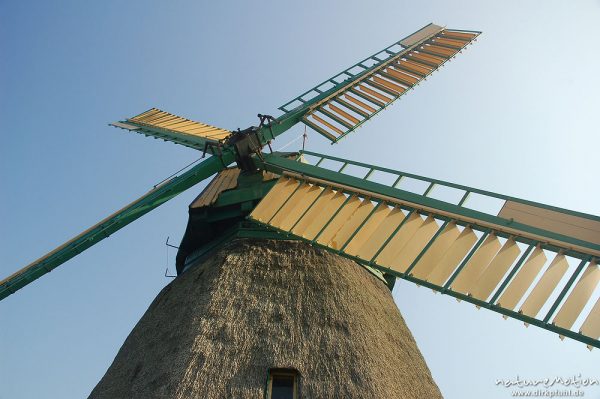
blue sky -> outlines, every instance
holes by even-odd
[[[0,148],[0,276],[8,275],[147,191],[151,186],[198,157],[198,152],[108,127],[107,123],[156,107],[231,130],[257,124],[256,113],[275,113],[276,106],[432,21],[452,28],[484,31],[478,42],[404,98],[336,146],[311,133],[307,149],[442,179],[593,214],[600,215],[598,172],[600,80],[596,39],[600,36],[600,1],[406,2],[384,1],[366,6],[364,2],[163,2],[37,2],[0,0],[0,130],[3,139]],[[174,266],[174,252],[167,257],[164,242],[167,236],[177,242],[185,230],[187,206],[204,186],[200,184],[0,303],[0,398],[84,398],[105,372],[125,338],[159,290],[170,281],[163,276],[166,265]],[[536,378],[579,375],[599,378],[600,351],[588,352],[583,345],[501,317],[400,281],[393,294],[446,398],[507,398],[510,393],[494,384],[496,378]],[[276,149],[303,132],[299,126],[275,142]],[[585,397],[600,397],[600,389],[588,389]]]

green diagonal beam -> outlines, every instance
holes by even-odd
[[[227,165],[234,161],[234,154],[230,151],[225,151],[221,159],[217,157],[211,157],[182,174],[171,179],[153,189],[143,196],[98,223],[54,250],[13,274],[0,282],[0,300],[1,300],[39,278],[100,241],[191,187],[221,170]]]

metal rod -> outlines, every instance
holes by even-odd
[[[344,172],[342,171],[349,165],[347,164],[349,163],[345,162],[338,171],[338,173]]]
[[[364,180],[365,178],[365,180],[369,178],[375,170],[372,167],[368,172],[363,178]]]
[[[583,269],[585,265],[591,258],[591,256],[583,259],[578,266],[574,273],[573,273],[563,289],[556,300],[553,304],[543,320],[544,324],[548,322],[558,307],[570,288],[573,284],[576,279]]]

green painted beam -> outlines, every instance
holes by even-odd
[[[487,228],[486,224],[490,224],[511,229],[515,229],[522,232],[562,242],[568,245],[575,245],[593,251],[600,252],[600,245],[531,226],[450,203],[370,181],[307,164],[293,161],[281,157],[276,153],[265,155],[264,160],[254,159],[258,167],[278,174],[282,174],[287,171],[329,182],[334,185],[341,185],[390,197],[403,201],[453,214],[458,218],[462,217],[483,222],[481,229]],[[576,250],[572,251],[565,247],[557,247],[558,249],[567,249],[569,255],[581,258],[590,255]],[[520,240],[529,244],[532,240]]]
[[[30,283],[87,249],[159,206],[191,187],[221,170],[227,165],[234,161],[234,154],[230,151],[225,151],[222,158],[216,157],[211,157],[182,174],[171,179],[153,189],[146,194],[57,248],[51,252],[10,276],[0,282],[0,301]]]

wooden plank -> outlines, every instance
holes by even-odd
[[[462,260],[473,246],[477,240],[477,237],[470,227],[465,227],[460,235],[446,252],[440,261],[435,266],[429,275],[424,278],[428,281],[438,285],[443,285]]]
[[[445,37],[457,40],[464,40],[469,42],[477,36],[478,35],[474,33],[458,32],[447,30],[443,30],[439,35],[439,37]]]
[[[252,217],[260,222],[267,223],[279,208],[292,193],[296,188],[300,182],[295,179],[289,178],[282,178],[269,192],[262,202],[260,202],[251,214]]]
[[[496,235],[490,234],[484,241],[464,267],[452,284],[451,289],[457,292],[467,294],[473,285],[484,271],[500,249],[501,245]]]
[[[393,98],[389,98],[386,96],[361,84],[361,85],[358,86],[363,92],[368,94],[382,101],[386,104],[391,102],[392,100],[393,102]]]
[[[317,115],[313,113],[307,116],[312,116],[313,120],[314,119],[323,125],[327,126],[330,129],[334,131],[339,135],[341,135],[344,133],[343,131],[327,121],[323,119]]]
[[[371,241],[373,235],[389,216],[394,209],[382,203],[376,210],[348,244],[345,249],[344,252],[351,255],[358,256],[359,251],[366,243]],[[384,238],[381,244],[386,239]]]
[[[442,258],[459,236],[460,232],[455,223],[448,223],[440,234],[417,263],[413,269],[411,274],[418,278],[425,280]]]
[[[406,90],[406,88],[398,85],[387,80],[381,78],[377,76],[373,76],[373,80],[377,83],[383,85],[388,88],[388,89],[393,91],[398,94],[403,94]]]
[[[422,76],[426,76],[431,73],[434,69],[426,65],[422,64],[409,60],[402,60],[392,66],[396,67],[397,66],[410,72],[415,74],[419,74]]]
[[[397,253],[395,257],[390,263],[388,267],[399,272],[403,273],[413,262],[425,246],[428,243],[439,228],[438,225],[433,217],[429,216],[423,223],[402,249]]]
[[[465,41],[457,40],[444,37],[435,37],[432,41],[435,43],[437,43],[456,48],[457,49],[461,49],[465,47],[469,42]]]
[[[356,210],[344,223],[327,245],[336,250],[340,249],[365,220],[374,208],[374,207],[370,200],[364,199]]]
[[[302,122],[304,123],[311,128],[332,141],[336,141],[337,137],[311,121],[310,121],[306,116],[302,118]]]
[[[521,307],[520,312],[531,317],[536,317],[539,312],[554,290],[566,272],[569,266],[564,255],[560,254],[557,254],[548,268],[526,299]]]
[[[457,53],[457,50],[452,49],[428,44],[423,46],[417,51],[426,51],[442,57],[450,58],[451,57]]]
[[[513,280],[509,284],[498,300],[497,304],[507,309],[513,310],[525,294],[532,284],[534,280],[547,260],[546,256],[541,248],[537,247],[533,251],[517,273]]]
[[[302,190],[302,192],[296,196],[300,197],[295,206],[286,210],[285,209],[286,216],[280,222],[278,227],[283,230],[289,231],[299,219],[306,211],[310,205],[314,202],[324,189],[317,185],[312,185],[310,188]]]
[[[325,228],[321,234],[317,239],[317,242],[323,245],[328,245],[333,238],[336,234],[344,225],[351,217],[361,204],[360,199],[356,195],[352,195],[350,199],[339,211],[335,216],[329,223]]]
[[[408,86],[412,86],[420,81],[420,79],[412,76],[401,71],[393,68],[386,68],[385,73],[389,74],[394,80],[398,80],[401,83]]]
[[[352,87],[349,91],[360,97],[364,100],[366,100],[380,107],[385,107],[386,103],[379,100],[378,99],[371,96],[364,92],[358,90]]]
[[[370,261],[376,253],[405,218],[404,214],[400,208],[394,207],[389,213],[365,242],[357,251],[356,255],[362,259]]]
[[[586,318],[581,327],[580,332],[585,335],[594,339],[600,338],[600,299],[599,297],[591,311]],[[589,350],[592,348],[588,346]]]
[[[370,114],[364,110],[354,105],[349,103],[340,97],[336,97],[338,98],[335,98],[335,101],[345,107],[364,117],[368,117]]]
[[[359,106],[372,113],[375,113],[377,110],[369,105],[347,94],[344,94],[344,97],[353,103]]]
[[[550,231],[563,235],[576,238],[581,240],[600,245],[600,221],[592,220],[556,211],[507,200],[497,216],[507,219],[512,219],[518,222]]]
[[[423,53],[410,52],[412,53],[408,54],[407,58],[411,59],[423,64],[432,66],[437,68],[437,67],[447,60],[444,59]]]
[[[347,198],[342,192],[334,192],[334,195],[322,195],[317,202],[301,220],[298,225],[298,226],[293,229],[294,234],[300,235],[304,238],[311,240],[317,235],[329,220],[341,206]]]
[[[597,264],[591,263],[585,270],[583,274],[562,306],[553,321],[553,324],[568,329],[570,329],[573,325],[591,297],[600,279],[600,269]]]
[[[425,219],[415,212],[413,212],[408,219],[377,257],[374,262],[375,263],[381,265],[389,265],[395,259],[396,255],[408,242],[423,224]]]
[[[470,292],[473,297],[483,300],[487,299],[498,285],[507,272],[510,267],[515,261],[521,252],[520,248],[513,239],[508,239],[473,286]]]
[[[329,102],[328,106],[332,111],[351,122],[352,124],[356,125],[361,122],[360,121],[359,119],[351,115],[340,108]]]

